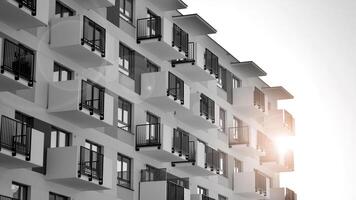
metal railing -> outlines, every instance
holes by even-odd
[[[5,38],[4,43],[3,62],[0,69],[2,74],[6,71],[11,73],[15,75],[15,80],[19,80],[19,78],[22,78],[28,81],[28,86],[33,86],[34,80],[34,68],[35,64],[34,51],[31,50],[20,44],[16,44],[6,39]]]
[[[215,102],[208,97],[203,94],[201,94],[200,103],[200,115],[205,117],[208,121],[209,119],[212,120],[213,123],[215,123]]]
[[[92,51],[96,50],[100,52],[102,57],[105,57],[105,52],[106,34],[106,30],[101,26],[96,23],[90,19],[88,17],[84,16],[83,21],[83,37],[81,41],[82,45],[86,44],[90,46]]]
[[[218,78],[219,72],[219,64],[218,57],[210,51],[211,50],[206,49],[204,54],[205,60],[204,70],[209,70],[210,74],[214,74],[216,78]]]
[[[172,46],[176,46],[179,50],[184,52],[187,57],[188,55],[188,49],[189,37],[188,33],[187,33],[178,26],[175,24],[173,24],[173,37]]]
[[[168,78],[168,83],[167,96],[171,96],[175,99],[173,100],[180,100],[180,101],[183,106],[184,102],[184,81],[179,78],[170,72],[169,71]]]
[[[83,107],[84,108],[89,110],[91,115],[94,113],[99,115],[101,120],[105,119],[104,118],[105,89],[99,86],[98,85],[88,81],[82,80],[81,91],[81,101],[79,107],[80,111]]]
[[[36,2],[37,4],[36,0],[16,0],[18,3],[19,8],[22,8],[23,6],[30,10],[33,17],[34,16],[36,15]]]
[[[162,37],[161,32],[161,18],[158,16],[154,17],[153,17],[138,19],[137,22],[137,43],[140,43],[141,40],[153,39],[156,38],[160,41]]]
[[[27,125],[27,124],[5,116],[1,116],[0,139],[0,149],[3,148],[7,149],[11,151],[12,151],[12,156],[16,156],[17,152],[18,153],[25,156],[27,161],[31,160],[30,159],[31,153],[31,138],[32,128]]]
[[[136,149],[140,147],[148,147],[157,146],[159,149],[161,146],[161,124],[159,123],[155,123],[153,124],[144,124],[136,125]]]
[[[242,126],[240,127],[230,127],[229,130],[229,143],[230,145],[245,144],[249,144],[250,127],[248,126]]]
[[[181,155],[183,155],[187,157],[188,159],[189,155],[189,133],[186,132],[178,128],[176,129],[174,129],[173,138],[173,142],[172,153],[177,152]]]
[[[161,181],[165,181],[173,183],[184,188],[189,189],[189,178],[180,178],[172,174],[167,172],[165,168],[159,169],[160,168],[148,167],[145,169],[141,170],[141,182],[146,182]]]
[[[265,112],[265,96],[263,92],[259,89],[256,87],[255,86],[254,93],[254,106],[256,106],[264,112]]]
[[[215,199],[203,194],[202,195],[202,200],[215,200]]]
[[[284,124],[290,131],[294,131],[294,119],[292,115],[292,113],[291,115],[288,111],[284,110],[283,111],[283,120]]]
[[[265,196],[267,196],[267,177],[266,177],[256,170],[255,171],[255,191]]]
[[[89,181],[93,181],[91,180],[94,179],[98,180],[100,185],[104,184],[103,183],[103,155],[99,153],[81,146],[80,149],[80,159],[79,164],[78,177],[80,177],[84,175],[88,177]]]
[[[206,159],[205,168],[210,167],[211,170],[215,170],[218,171],[220,170],[219,159],[220,156],[219,152],[212,148],[208,146],[206,146],[205,149],[205,161]]]
[[[0,200],[16,200],[18,199],[14,198],[6,196],[0,195]]]
[[[195,46],[194,42],[189,42],[188,45],[188,52],[187,57],[181,59],[173,60],[171,61],[172,67],[175,67],[176,64],[191,63],[194,65],[195,63],[195,51],[194,44]]]

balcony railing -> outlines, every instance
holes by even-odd
[[[168,82],[167,96],[171,96],[175,99],[173,100],[180,100],[180,101],[183,106],[184,102],[184,81],[179,78],[171,73],[169,71]]]
[[[1,116],[1,124],[0,145],[0,149],[3,148],[7,149],[11,151],[12,151],[12,156],[16,156],[17,153],[26,156],[26,160],[28,161],[30,160],[31,150],[31,138],[32,128],[30,127],[25,123],[9,118],[5,116]]]
[[[215,200],[215,199],[203,194],[202,195],[202,200]]]
[[[196,61],[195,60],[195,55],[194,42],[189,42],[188,45],[188,53],[186,58],[174,60],[171,61],[172,67],[175,67],[176,64],[191,63],[194,65]]]
[[[188,33],[187,33],[175,24],[173,24],[173,37],[172,46],[176,46],[179,50],[179,51],[183,51],[187,57],[189,55],[188,46],[189,41],[189,37]]]
[[[218,57],[210,51],[207,48],[204,55],[205,59],[204,71],[205,70],[209,70],[210,74],[214,74],[216,78],[218,78],[219,68],[219,64]]]
[[[255,191],[265,196],[267,196],[267,186],[266,181],[267,183],[267,178],[263,175],[257,171],[255,171]]]
[[[206,169],[208,167],[212,168],[211,169],[212,172],[214,169],[218,171],[220,170],[219,167],[219,152],[212,148],[208,146],[206,146],[205,149],[206,162],[205,165]]]
[[[3,63],[0,69],[2,74],[6,71],[11,73],[15,75],[15,80],[19,80],[19,78],[22,78],[28,81],[28,86],[33,86],[34,80],[34,51],[31,50],[20,44],[16,44],[6,39],[5,38],[4,43]]]
[[[265,96],[263,92],[256,87],[255,86],[254,93],[254,106],[256,106],[264,112],[265,112]]]
[[[201,94],[200,103],[200,114],[201,116],[205,116],[207,120],[211,119],[214,124],[215,122],[215,102],[208,97],[203,94]]]
[[[18,200],[14,198],[1,195],[0,196],[0,200]]]
[[[105,57],[105,52],[106,34],[106,30],[102,27],[93,21],[88,18],[89,17],[84,16],[83,35],[81,42],[82,45],[86,44],[90,46],[92,51],[96,51],[95,50],[100,52],[102,57]]]
[[[89,181],[92,181],[92,179],[98,180],[100,185],[104,184],[103,183],[103,155],[99,153],[84,147],[80,147],[80,159],[79,164],[78,177],[80,177],[83,175],[89,177]]]
[[[161,137],[160,139],[161,133],[160,135],[161,129],[160,131],[161,124],[159,123],[156,123],[152,124],[146,124],[136,125],[136,146],[136,150],[138,150],[137,148],[142,147],[148,147],[157,146],[159,149],[161,146]]]
[[[174,129],[173,138],[173,142],[172,153],[177,152],[181,155],[179,156],[184,155],[188,158],[189,156],[189,133],[186,132],[178,128],[176,129]]]
[[[137,22],[137,43],[140,43],[141,40],[153,39],[156,38],[160,41],[162,37],[161,32],[161,18],[158,16],[154,17],[138,19]]]
[[[173,183],[184,188],[189,189],[189,178],[180,178],[172,174],[167,172],[166,169],[162,169],[151,167],[147,167],[147,169],[141,170],[141,182],[163,181],[165,181]]]
[[[18,2],[19,8],[22,8],[23,6],[30,10],[33,17],[34,16],[36,15],[36,0],[15,0]]]
[[[245,144],[249,144],[249,130],[250,130],[249,126],[243,126],[239,127],[233,127],[229,128],[229,136],[230,140],[229,141],[230,145]]]
[[[104,106],[105,98],[104,100],[105,94],[105,88],[103,88],[96,84],[88,81],[82,80],[81,93],[81,101],[79,107],[80,111],[83,107],[84,108],[89,110],[91,115],[94,113],[99,115],[101,120],[105,119],[104,118]]]

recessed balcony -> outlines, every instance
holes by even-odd
[[[204,51],[206,50],[202,47],[196,42],[189,42],[188,47],[188,56],[182,59],[172,60],[171,63],[172,67],[173,67],[179,72],[183,74],[190,79],[190,80],[195,82],[208,81],[216,80],[216,76],[212,71],[208,71],[207,68],[203,67],[205,66]]]
[[[215,199],[206,195],[200,194],[192,194],[191,196],[191,200],[215,200]]]
[[[71,80],[69,81],[53,82],[49,84],[48,112],[63,118],[83,128],[90,128],[112,126],[113,124],[113,120],[114,100],[112,96],[106,93],[104,88],[93,82],[82,80]]]
[[[115,5],[115,0],[73,0],[75,1],[86,9],[90,9],[103,8],[110,7]]]
[[[295,192],[288,188],[272,188],[271,191],[271,195],[270,195],[272,200],[297,200],[297,194]]]
[[[35,62],[35,52],[21,44],[16,43],[4,38],[0,38],[0,91],[9,91],[27,89],[32,88],[34,84]]]
[[[257,132],[250,127],[248,126],[243,126],[239,127],[233,127],[229,128],[229,147],[238,151],[242,153],[253,157],[266,155],[265,154],[265,152],[259,147],[258,142]]]
[[[180,178],[170,173],[166,172],[166,169],[159,169],[150,167],[150,168],[141,171],[140,193],[141,199],[144,200],[190,200],[189,179],[187,178]],[[158,192],[152,192],[154,191],[160,191]]]
[[[36,28],[42,26],[47,26],[49,13],[48,12],[49,4],[49,0],[0,0],[0,17],[2,21],[16,29]]]
[[[272,150],[268,150],[266,151],[266,155],[260,158],[261,165],[275,172],[289,172],[294,171],[294,155],[293,151],[290,150],[282,153],[277,151],[278,150],[274,149]]]
[[[43,153],[44,137],[44,133],[31,128],[26,124],[3,115],[1,116],[0,141],[0,166],[11,169],[24,168],[43,167]]]
[[[140,76],[142,76],[141,81],[141,95],[146,101],[155,106],[161,109],[166,112],[169,112],[181,110],[189,110],[190,106],[190,87],[181,79],[172,73],[167,71],[163,71],[161,72],[145,73]]]
[[[164,124],[157,123],[155,124],[144,124],[136,125],[136,135],[135,139],[136,143],[136,151],[160,161],[167,162],[180,161],[184,161],[188,156],[188,146],[189,134],[179,129],[174,129]]]
[[[112,189],[112,162],[113,161],[101,154],[91,150],[84,147],[74,146],[69,147],[51,148],[47,150],[47,176],[48,180],[64,185],[71,188],[77,189],[82,191],[101,190],[107,190]]]
[[[255,170],[251,172],[245,172],[235,173],[234,176],[234,192],[240,196],[247,198],[256,199],[269,199],[270,197],[270,178],[265,175],[262,173],[256,170]]]
[[[156,16],[154,17],[138,19],[137,22],[137,43],[144,48],[156,55],[160,58],[164,60],[169,60],[180,59],[185,58],[188,54],[188,46],[189,38],[188,34],[170,21],[167,19]]]
[[[104,24],[100,16],[94,18],[101,22],[101,23],[95,21],[86,16],[81,15],[72,16],[52,19],[51,24],[51,41],[50,46],[56,51],[76,62],[86,68],[97,67],[111,65],[114,63],[114,47],[111,42],[113,42],[102,25]]]
[[[293,117],[288,111],[284,110],[275,110],[269,112],[268,116],[266,116],[264,123],[265,130],[269,135],[274,136],[294,136],[295,132],[295,125],[294,127],[295,122]]]
[[[256,87],[240,87],[242,88],[237,88],[233,89],[233,105],[237,110],[237,111],[242,113],[246,115],[247,116],[254,118],[260,118],[265,116],[268,112],[268,102],[267,98],[261,90]]]
[[[212,148],[201,142],[196,140],[197,141],[189,141],[189,155],[186,161],[182,161],[172,162],[172,166],[182,170],[189,174],[193,176],[206,176],[215,175],[219,174],[220,169],[219,168],[219,152]]]
[[[205,130],[217,127],[217,123],[215,119],[217,119],[217,115],[215,110],[217,107],[214,101],[202,93],[191,93],[190,96],[190,110],[180,110],[175,113],[175,117],[179,120],[195,128],[197,128]]]

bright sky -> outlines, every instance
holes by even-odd
[[[356,0],[351,0],[206,0],[183,0],[190,8],[181,11],[185,14],[192,13],[198,13],[218,30],[217,34],[211,36],[241,61],[253,60],[269,74],[265,79],[271,86],[282,85],[295,95],[295,100],[283,104],[296,118],[295,154],[296,172],[283,175],[282,184],[296,190],[298,194],[298,200],[356,200],[356,194],[356,165],[354,153],[356,149],[356,136],[354,129],[356,122],[356,66],[356,31]]]

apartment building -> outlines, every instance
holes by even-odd
[[[0,200],[7,200],[174,200],[246,200],[251,199],[296,200],[296,195],[292,190],[279,187],[279,173],[294,171],[294,159],[292,150],[283,154],[278,151],[274,142],[277,136],[294,136],[294,118],[289,112],[278,108],[278,101],[292,99],[292,95],[281,86],[270,86],[260,78],[267,73],[252,61],[240,61],[210,37],[217,30],[197,14],[184,15],[177,11],[188,7],[182,0],[1,0],[0,8]]]

